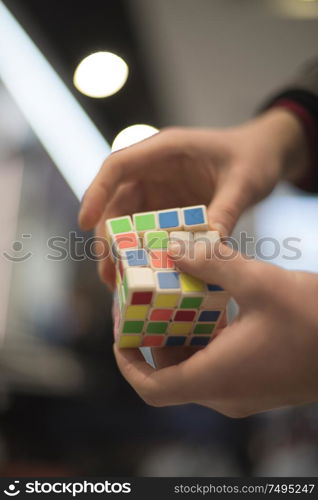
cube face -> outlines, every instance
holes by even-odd
[[[150,311],[149,318],[150,321],[170,321],[175,310],[176,309],[171,308],[169,309],[153,309]]]
[[[181,213],[179,209],[172,209],[170,210],[163,210],[158,212],[158,224],[160,229],[164,229],[168,231],[174,231],[182,228]]]
[[[166,231],[146,231],[144,235],[144,239],[145,247],[151,250],[152,249],[167,249],[169,240],[168,232]]]
[[[122,216],[124,217],[120,217],[108,220],[106,226],[107,224],[107,230],[108,234],[113,235],[117,234],[130,232],[133,231],[133,227],[132,222],[130,216]]]
[[[155,270],[171,270],[175,269],[175,265],[173,261],[170,256],[169,256],[167,251],[163,250],[151,250],[151,252],[149,252],[150,264],[151,268]]]
[[[143,337],[143,341],[142,346],[145,347],[162,347],[165,343],[166,338],[165,335],[144,335]]]
[[[143,328],[144,326],[144,322],[142,321],[137,321],[127,320],[129,321],[124,321],[122,329],[122,333],[125,334],[129,334],[142,333]]]
[[[194,322],[197,314],[197,311],[195,310],[176,310],[176,311],[173,317],[173,321],[187,321]]]
[[[153,303],[154,307],[159,308],[173,308],[177,307],[178,304],[180,299],[180,295],[176,294],[157,294],[155,298]]]
[[[208,230],[208,225],[207,218],[206,207],[202,205],[194,207],[186,207],[182,209],[183,225],[185,229],[195,231]]]
[[[157,321],[153,322],[149,322],[147,323],[145,333],[150,334],[165,334],[167,331],[169,324],[169,322],[160,322]]]
[[[136,348],[142,345],[142,341],[143,337],[142,335],[126,335],[119,338],[118,345],[121,348]]]
[[[134,249],[130,250],[126,250],[122,253],[121,258],[121,259],[126,266],[127,267],[147,267],[149,264],[149,260],[147,252],[143,249]]]
[[[198,323],[194,326],[193,333],[195,334],[199,334],[204,335],[202,334],[208,335],[212,335],[215,329],[215,323],[206,323],[200,324],[202,323]]]
[[[166,338],[166,346],[181,346],[185,345],[187,338],[186,336],[171,336]]]
[[[131,305],[127,307],[125,312],[124,315],[125,320],[146,320],[149,310],[149,306],[145,305]]]
[[[196,309],[200,308],[202,303],[203,303],[203,297],[190,296],[188,297],[183,297],[180,304],[180,309]]]
[[[205,284],[200,280],[189,275],[184,273],[180,273],[180,281],[181,289],[183,293],[201,293],[203,294],[205,290]]]
[[[146,231],[149,231],[158,229],[157,218],[157,216],[155,212],[146,212],[148,213],[134,214],[133,219],[134,224],[135,228],[138,233],[142,233]]]
[[[158,286],[159,291],[166,290],[171,291],[173,290],[179,292],[180,290],[180,285],[179,274],[176,272],[156,272],[155,275],[156,282]]]
[[[135,249],[139,247],[139,242],[137,233],[133,232],[128,233],[116,234],[113,237],[113,246],[114,248],[112,249],[114,254],[119,253],[120,250],[129,249],[127,248]]]
[[[213,311],[207,310],[203,310],[199,313],[198,320],[200,322],[217,322],[220,317],[221,313],[221,311]]]
[[[208,231],[206,209],[202,206],[195,206],[150,212],[133,215],[133,223],[129,215],[105,221],[108,240],[115,250],[116,278],[116,290],[114,296],[113,312],[115,341],[119,347],[126,348],[176,346],[190,346],[201,348],[207,345],[214,336],[217,328],[227,325],[224,313],[230,295],[217,284],[207,284],[187,274],[177,270],[175,262],[168,253],[168,245],[174,240],[184,244],[185,252],[188,243],[201,241],[215,242],[220,237],[216,231]]]
[[[193,324],[190,322],[171,322],[168,328],[168,332],[169,334],[178,335],[186,335],[190,334],[193,327]]]
[[[132,296],[131,303],[133,305],[150,305],[152,301],[153,296],[153,292],[134,292]]]

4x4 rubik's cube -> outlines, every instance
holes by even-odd
[[[212,339],[225,312],[229,294],[216,284],[208,284],[177,270],[167,251],[169,240],[188,242],[200,240],[214,242],[220,238],[216,231],[209,231],[205,206],[195,206],[135,214],[112,219],[106,220],[106,233],[116,265],[116,287],[113,310],[115,340],[121,348],[177,346],[205,346]]]

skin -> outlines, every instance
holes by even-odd
[[[317,387],[318,322],[314,315],[318,286],[317,276],[309,273],[287,271],[271,265],[246,259],[240,255],[227,259],[230,250],[222,244],[222,256],[206,259],[204,250],[196,244],[196,260],[184,256],[176,261],[179,269],[208,282],[212,281],[226,288],[239,304],[240,313],[233,323],[226,327],[205,349],[177,348],[153,349],[156,370],[147,364],[138,349],[114,349],[117,364],[124,377],[147,403],[156,406],[173,405],[193,402],[206,406],[233,417],[239,417],[278,407],[317,401]],[[97,236],[104,236],[104,222],[106,218],[141,211],[199,204],[207,204],[210,227],[228,236],[244,210],[269,194],[280,179],[299,180],[305,175],[309,167],[309,156],[303,130],[297,118],[287,110],[276,108],[241,126],[222,130],[200,129],[168,129],[145,141],[110,155],[84,197],[79,217],[80,226],[84,229],[96,228]],[[114,269],[109,259],[102,259],[99,264],[100,277],[111,287],[114,282]],[[174,256],[173,247],[169,252]]]

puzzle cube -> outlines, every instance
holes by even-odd
[[[215,231],[208,231],[206,210],[205,206],[195,206],[150,212],[133,215],[133,223],[129,216],[120,217],[106,221],[107,237],[116,250],[116,288],[113,307],[115,341],[122,348],[177,346],[191,346],[201,348],[207,345],[223,323],[230,294],[217,284],[207,284],[198,279],[177,270],[175,263],[170,257],[167,250],[169,242],[176,241],[186,244],[191,242],[206,241],[214,245],[219,239],[219,234]]]

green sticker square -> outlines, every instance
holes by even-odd
[[[166,333],[168,325],[168,322],[149,322],[146,329],[146,333],[151,334],[162,334]]]
[[[200,307],[202,303],[203,299],[203,297],[184,297],[181,302],[180,308],[183,309],[196,309]]]
[[[125,273],[123,283],[123,290],[124,300],[127,301],[129,290],[127,276]]]
[[[149,214],[141,215],[135,215],[135,226],[137,231],[143,231],[156,229],[156,223],[155,216],[154,212]]]
[[[147,233],[146,243],[148,248],[151,249],[167,249],[169,237],[166,231],[154,231],[152,232]]]
[[[210,323],[212,324],[206,323],[208,324],[197,324],[194,329],[193,333],[196,334],[212,334],[215,327],[215,324]]]
[[[113,234],[117,234],[122,233],[129,232],[133,230],[131,220],[129,217],[122,217],[124,218],[115,219],[110,221],[110,224]]]
[[[125,321],[124,323],[122,332],[125,333],[141,333],[143,329],[144,323],[143,321]]]

